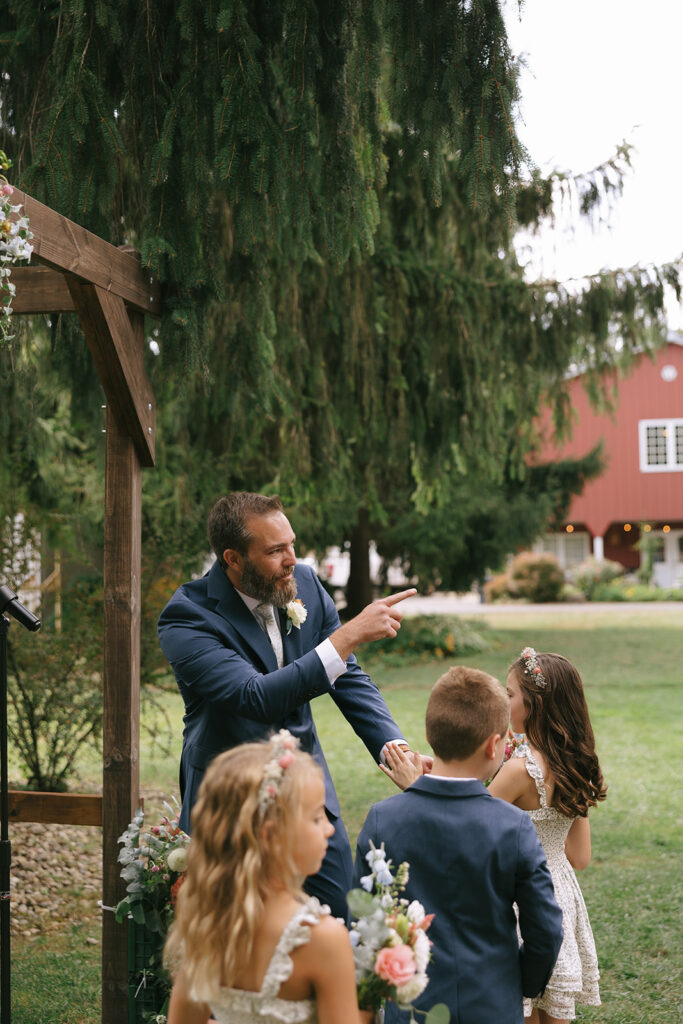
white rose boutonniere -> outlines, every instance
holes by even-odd
[[[286,613],[288,618],[287,629],[287,634],[291,633],[290,632],[293,625],[299,630],[307,617],[307,610],[301,600],[297,598],[286,605]]]

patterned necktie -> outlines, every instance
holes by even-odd
[[[276,620],[273,606],[268,603],[261,603],[255,607],[254,613],[264,630],[267,634],[276,656],[278,667],[282,669],[284,662],[283,645],[282,638],[279,626]]]

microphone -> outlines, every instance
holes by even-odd
[[[7,586],[0,586],[0,587],[0,614],[6,612],[17,620],[22,626],[31,631],[36,631],[40,629],[41,625],[41,621],[30,611],[18,601],[16,593]]]

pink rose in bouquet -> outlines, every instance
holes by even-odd
[[[377,955],[374,968],[376,974],[384,980],[395,986],[401,986],[408,982],[415,974],[417,969],[415,959],[410,948],[404,945],[383,947]]]

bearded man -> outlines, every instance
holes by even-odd
[[[181,827],[189,832],[191,810],[207,764],[220,752],[241,743],[261,740],[283,727],[299,738],[301,747],[315,757],[324,771],[327,815],[336,828],[320,873],[306,881],[305,890],[330,906],[333,914],[347,919],[345,896],[352,882],[352,856],[334,788],[317,735],[310,705],[312,699],[329,694],[376,761],[382,760],[386,743],[395,742],[408,747],[375,684],[361,669],[353,653],[359,644],[397,635],[402,619],[395,605],[416,591],[409,590],[369,604],[360,614],[342,626],[334,604],[311,568],[295,561],[295,537],[279,497],[235,491],[215,503],[208,520],[208,536],[217,561],[203,578],[181,585],[162,612],[158,627],[161,647],[174,672],[185,706],[183,744],[180,768]]]

